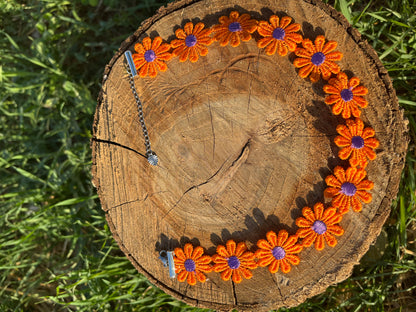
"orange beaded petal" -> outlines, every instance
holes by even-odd
[[[337,42],[333,41],[329,41],[325,43],[325,36],[318,36],[313,43],[308,39],[304,39],[302,42],[302,48],[296,48],[295,54],[300,57],[294,60],[294,66],[299,69],[299,75],[303,78],[310,76],[310,80],[313,82],[317,82],[322,75],[322,79],[328,80],[332,73],[336,74],[340,72],[340,66],[333,61],[340,61],[344,55],[340,52],[335,50],[337,46]],[[319,52],[324,55],[324,61],[319,65],[315,65],[312,61],[312,57]]]
[[[337,242],[335,236],[341,236],[345,232],[339,224],[342,219],[342,215],[336,212],[336,208],[332,207],[325,209],[323,203],[318,203],[314,205],[314,209],[307,207],[303,208],[302,212],[303,216],[296,219],[296,224],[299,228],[297,235],[301,238],[303,238],[302,243],[303,247],[309,247],[314,243],[316,250],[322,250],[325,246],[325,240],[329,246],[332,247],[336,246]],[[317,230],[315,230],[315,221],[321,222],[317,226]],[[318,233],[320,225],[322,233]]]
[[[325,180],[329,187],[325,189],[324,193],[326,197],[333,197],[332,205],[337,208],[342,215],[349,211],[350,206],[356,212],[362,211],[362,205],[361,201],[365,203],[370,203],[372,199],[371,193],[366,192],[374,187],[374,183],[368,180],[364,180],[367,174],[363,168],[350,167],[345,171],[342,167],[338,166],[334,169],[334,175],[327,176]],[[354,186],[356,190],[354,195],[347,195],[342,190],[344,183],[348,183]]]
[[[269,18],[269,23],[265,21],[260,21],[257,28],[257,32],[264,38],[260,39],[257,44],[259,48],[265,48],[266,55],[273,55],[277,51],[280,56],[284,56],[287,55],[288,51],[295,51],[297,47],[297,44],[301,42],[303,38],[299,33],[295,33],[300,30],[300,25],[295,23],[289,26],[292,19],[287,16],[282,17],[279,24],[279,17],[274,15]],[[273,33],[278,27],[284,31],[284,38],[279,40],[273,37]]]
[[[225,16],[220,17],[219,20],[220,24],[212,27],[214,34],[213,39],[219,42],[220,46],[226,46],[229,42],[232,47],[236,47],[240,45],[240,41],[248,41],[251,39],[251,35],[257,28],[257,20],[251,19],[250,15],[246,14],[239,15],[238,11],[234,11],[230,13],[229,17]],[[229,30],[230,24],[236,25],[237,22],[240,26],[241,30],[231,31]]]
[[[137,53],[134,53],[132,56],[135,66],[139,73],[139,76],[143,78],[149,75],[149,77],[156,77],[158,71],[162,71],[162,72],[167,70],[167,66],[165,61],[171,60],[172,54],[168,52],[171,49],[170,44],[164,43],[162,45],[162,37],[156,37],[152,40],[148,36],[142,40],[142,43],[135,44],[134,48]],[[146,59],[146,52],[152,51],[152,60]]]
[[[278,272],[280,266],[283,273],[289,273],[291,269],[290,264],[295,265],[299,264],[300,258],[296,254],[302,250],[302,245],[296,244],[299,238],[295,235],[289,236],[288,232],[284,230],[280,230],[278,236],[274,231],[270,231],[266,234],[267,240],[262,239],[257,242],[258,249],[255,254],[258,259],[257,265],[264,267],[268,266],[269,271],[274,274],[274,273]],[[273,252],[275,248],[281,248],[277,252],[278,258],[276,258]]]
[[[204,254],[204,250],[200,246],[193,248],[192,244],[188,243],[184,246],[184,249],[179,248],[175,248],[174,253],[175,270],[177,274],[178,281],[183,282],[186,280],[189,285],[195,285],[197,281],[202,283],[206,281],[206,275],[202,273],[208,273],[212,271],[212,267],[209,265],[212,260],[210,256]],[[192,271],[187,270],[186,264],[185,264],[187,260],[192,260],[194,264],[194,269]]]
[[[243,279],[250,279],[253,275],[250,270],[257,268],[256,262],[254,261],[255,257],[254,253],[247,251],[247,247],[245,243],[241,241],[238,245],[232,240],[228,240],[225,247],[221,244],[217,248],[217,253],[212,258],[215,264],[212,269],[216,272],[221,272],[221,278],[227,282],[230,278],[236,283],[240,283]],[[235,268],[230,267],[230,263],[229,260],[232,256],[235,261]]]
[[[364,124],[362,120],[358,118],[354,120],[347,120],[346,125],[340,125],[337,127],[337,131],[340,135],[335,138],[334,141],[337,146],[343,148],[339,151],[338,155],[341,159],[345,160],[349,158],[350,165],[354,167],[360,166],[360,167],[364,168],[368,165],[368,160],[373,160],[377,157],[374,149],[379,146],[379,141],[372,137],[376,134],[373,128],[364,128]],[[362,148],[356,148],[352,142],[354,137],[361,137],[363,144]]]
[[[331,78],[328,82],[328,84],[323,87],[325,93],[329,94],[325,99],[325,103],[329,105],[333,105],[332,110],[335,115],[338,115],[342,113],[342,118],[347,119],[351,117],[351,115],[358,117],[362,114],[358,107],[363,108],[367,107],[368,103],[362,96],[366,95],[368,92],[367,88],[359,85],[360,81],[358,77],[354,77],[349,80],[347,76],[344,72],[340,72],[336,78]],[[342,90],[350,90],[352,95],[351,99],[345,100],[342,96]]]
[[[205,56],[208,54],[208,50],[207,46],[208,46],[214,41],[210,36],[212,29],[204,29],[205,25],[202,23],[198,23],[194,26],[192,22],[188,22],[184,27],[184,29],[180,29],[176,30],[175,34],[178,39],[173,39],[170,46],[174,49],[173,54],[175,56],[179,56],[179,59],[182,63],[188,59],[192,62],[196,62],[199,58],[199,56]],[[194,43],[191,39],[188,44],[187,37],[192,36],[195,41]],[[187,46],[192,44],[192,46]]]

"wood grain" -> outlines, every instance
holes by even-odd
[[[396,196],[407,145],[406,126],[389,77],[372,49],[338,12],[318,1],[295,0],[247,0],[243,5],[237,0],[195,0],[176,2],[160,10],[124,42],[106,68],[94,122],[94,136],[91,143],[93,154],[93,179],[112,232],[120,247],[138,270],[164,291],[192,305],[223,310],[237,309],[258,311],[298,305],[308,298],[345,279],[378,235],[389,213],[392,199]],[[270,274],[266,268],[255,269],[253,278],[236,285],[221,280],[219,274],[210,273],[208,282],[192,287],[169,278],[168,272],[157,259],[160,250],[175,248],[189,242],[203,246],[209,254],[214,254],[216,246],[230,239],[246,242],[251,247],[270,230],[287,229],[291,234],[296,232],[295,220],[303,207],[323,200],[324,179],[336,165],[344,164],[336,157],[338,150],[333,141],[340,118],[332,115],[330,108],[324,103],[323,82],[314,84],[300,78],[292,63],[293,57],[268,56],[257,48],[255,39],[234,48],[211,44],[207,57],[202,57],[194,64],[174,59],[168,63],[169,70],[154,78],[135,78],[137,91],[144,105],[144,115],[153,149],[158,155],[160,161],[157,167],[150,166],[144,157],[145,151],[137,110],[124,67],[122,53],[147,36],[159,35],[167,41],[173,39],[174,31],[189,21],[203,21],[208,26],[216,24],[219,17],[233,10],[250,13],[253,18],[266,21],[273,14],[290,16],[301,25],[304,37],[313,39],[320,34],[338,42],[338,50],[345,53],[340,65],[343,70],[358,77],[369,90],[369,107],[363,111],[363,121],[374,128],[381,143],[377,159],[368,166],[368,177],[375,182],[372,203],[364,206],[362,213],[347,213],[342,222],[345,232],[336,247],[319,252],[310,247],[301,252],[301,263],[288,274]]]

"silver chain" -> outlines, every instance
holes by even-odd
[[[144,120],[143,111],[143,106],[141,101],[138,95],[135,87],[134,78],[131,67],[131,63],[129,60],[129,55],[125,54],[127,62],[126,70],[129,76],[129,81],[131,89],[137,105],[139,116],[139,120],[142,130],[145,142],[146,152],[147,159],[150,164],[156,166],[158,162],[158,158],[155,152],[151,151],[151,146],[147,128]]]

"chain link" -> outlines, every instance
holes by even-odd
[[[141,126],[145,142],[146,151],[146,155],[149,163],[152,165],[157,165],[158,159],[156,153],[151,150],[151,146],[147,128],[144,120],[143,111],[143,106],[141,101],[137,93],[134,82],[134,79],[129,66],[127,64],[126,68],[129,78],[130,87],[131,89],[137,105],[139,117],[139,121]]]

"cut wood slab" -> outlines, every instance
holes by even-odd
[[[297,0],[191,0],[175,2],[160,10],[123,43],[106,68],[94,122],[94,135],[91,143],[93,152],[93,182],[96,187],[111,230],[120,247],[136,268],[164,291],[192,305],[220,310],[238,309],[255,311],[294,306],[347,278],[378,235],[389,213],[392,200],[396,196],[407,147],[406,125],[388,74],[372,49],[356,30],[334,9],[317,1]],[[271,15],[287,15],[302,26],[302,36],[314,40],[318,34],[338,42],[338,49],[345,55],[339,63],[342,70],[359,78],[369,91],[367,98],[369,105],[361,114],[364,122],[374,128],[380,144],[376,158],[367,168],[369,179],[374,181],[373,200],[359,213],[348,212],[340,223],[345,231],[334,248],[328,247],[321,251],[306,247],[300,254],[301,262],[287,274],[270,274],[266,267],[255,269],[253,278],[238,284],[222,281],[218,273],[208,273],[208,282],[192,286],[169,278],[168,271],[158,259],[160,250],[172,250],[189,242],[205,247],[208,254],[213,255],[216,247],[230,239],[245,241],[250,249],[270,230],[286,229],[291,235],[296,233],[295,219],[300,216],[302,208],[324,200],[325,179],[336,165],[347,165],[337,157],[339,149],[334,143],[336,125],[343,122],[341,117],[333,115],[329,106],[324,103],[323,81],[313,84],[307,79],[301,79],[292,63],[294,56],[267,55],[257,47],[255,38],[236,47],[222,47],[216,42],[210,46],[208,55],[193,63],[180,63],[177,57],[168,62],[168,70],[154,78],[135,78],[136,88],[144,107],[144,115],[153,149],[159,157],[159,165],[151,167],[145,157],[145,148],[136,105],[130,88],[122,54],[127,50],[133,51],[134,44],[146,37],[161,36],[167,43],[174,39],[174,31],[189,21],[203,21],[207,27],[217,24],[220,16],[227,15],[233,10],[249,14],[257,20],[268,20]]]

